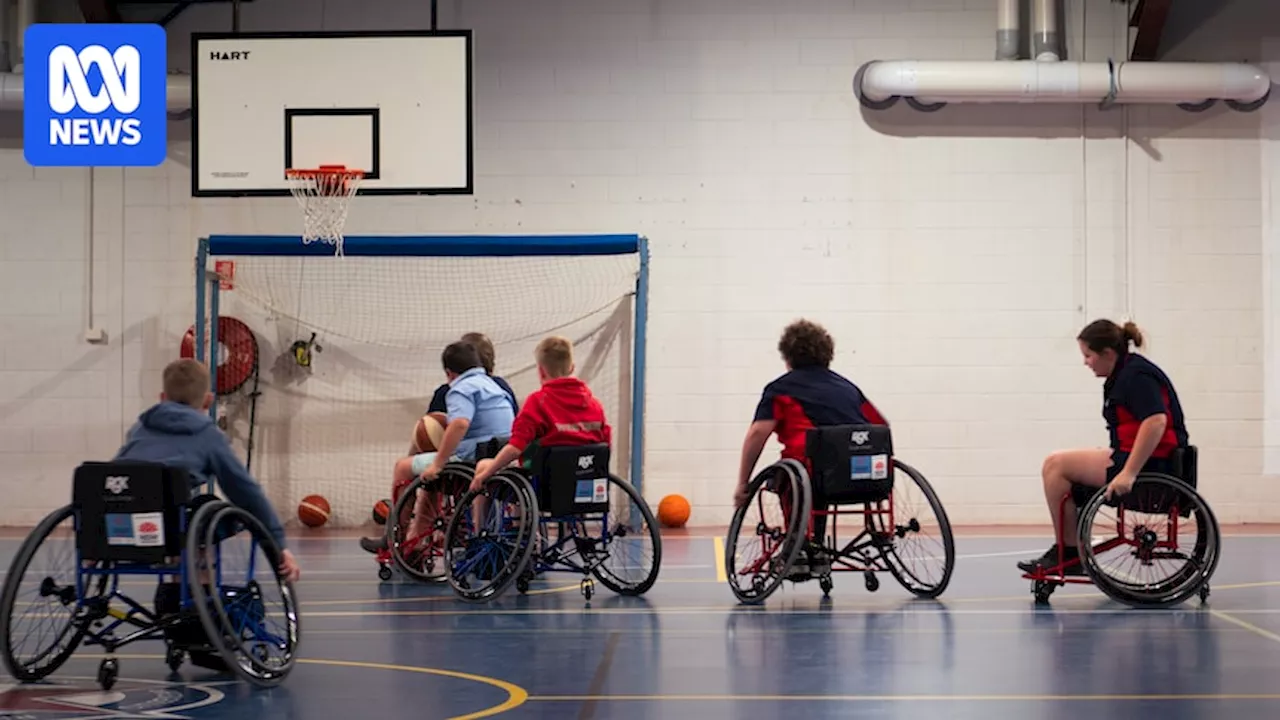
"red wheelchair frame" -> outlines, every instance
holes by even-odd
[[[1114,600],[1138,607],[1175,605],[1195,594],[1204,603],[1211,593],[1209,580],[1217,564],[1220,533],[1216,518],[1193,486],[1174,476],[1152,472],[1142,472],[1127,497],[1133,498],[1151,494],[1146,491],[1156,485],[1164,485],[1189,502],[1190,509],[1177,501],[1170,503],[1165,512],[1169,519],[1169,531],[1163,539],[1153,530],[1144,527],[1131,538],[1124,528],[1126,512],[1140,512],[1125,507],[1136,500],[1120,499],[1115,505],[1117,513],[1117,531],[1115,537],[1080,550],[1075,558],[1067,559],[1063,540],[1067,502],[1076,499],[1072,492],[1065,493],[1058,506],[1058,564],[1050,568],[1041,567],[1031,572],[1024,572],[1022,578],[1032,581],[1031,589],[1037,604],[1045,604],[1056,588],[1068,584],[1093,584]],[[1183,579],[1178,590],[1165,593],[1158,590],[1145,594],[1122,589],[1093,562],[1088,561],[1090,557],[1124,546],[1134,547],[1134,555],[1147,564],[1159,553],[1181,555],[1186,549],[1179,546],[1177,534],[1183,512],[1197,512],[1201,536],[1192,552],[1200,567],[1198,583],[1189,584],[1193,576]],[[1078,509],[1077,536],[1084,537],[1083,526],[1106,502],[1103,490],[1098,489],[1085,506]],[[1083,566],[1084,575],[1068,575],[1065,571],[1078,565]]]

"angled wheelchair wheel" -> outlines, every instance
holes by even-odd
[[[1126,496],[1107,500],[1103,492],[1096,492],[1080,512],[1079,526],[1081,562],[1093,583],[1112,600],[1136,607],[1165,607],[1180,604],[1198,594],[1207,598],[1209,581],[1215,571],[1220,557],[1221,537],[1216,516],[1195,489],[1175,477],[1157,473],[1141,473]]]
[[[73,505],[67,505],[46,516],[23,542],[8,570],[0,597],[1,633],[4,638],[3,660],[6,668],[15,679],[24,682],[39,681],[54,672],[69,659],[86,635],[89,620],[84,617],[85,603],[104,596],[109,577],[105,575],[83,575],[83,597],[77,589],[80,579],[76,541],[76,517]]]
[[[276,687],[286,678],[295,664],[299,639],[299,622],[296,597],[291,584],[280,578],[276,571],[281,561],[281,550],[264,526],[245,509],[223,502],[209,502],[197,511],[188,529],[186,565],[193,603],[210,644],[234,672],[249,683],[261,687]]]
[[[601,556],[592,568],[592,574],[611,591],[626,596],[642,595],[652,587],[659,575],[662,555],[662,545],[656,519],[643,497],[631,485],[615,475],[609,474],[609,510],[602,521],[589,521],[586,526],[601,522],[600,532],[587,532],[587,539],[595,542],[594,554]]]
[[[917,469],[895,458],[893,462],[896,470],[894,484],[889,500],[880,504],[892,512],[872,515],[872,521],[885,540],[881,547],[882,556],[891,573],[904,589],[922,598],[937,598],[947,589],[955,567],[955,543],[948,516],[932,485]]]
[[[489,478],[479,490],[469,490],[461,497],[445,531],[445,557],[447,578],[458,597],[468,602],[483,602],[497,598],[511,586],[530,562],[534,544],[532,540],[537,531],[538,513],[536,501],[528,490],[528,482],[517,472],[506,469]]]
[[[782,584],[803,546],[811,513],[812,499],[808,474],[801,463],[787,459],[767,467],[752,480],[747,489],[748,500],[737,508],[731,521],[725,544],[725,568],[730,589],[741,603],[761,604]]]
[[[467,492],[474,470],[469,464],[451,463],[446,465],[438,476],[432,480],[415,479],[400,495],[387,521],[387,541],[392,558],[397,567],[408,576],[420,582],[436,583],[446,581],[445,558],[445,531],[462,498]],[[424,519],[427,528],[424,533],[410,537],[407,532],[414,519],[415,505],[420,492],[430,492],[436,495],[435,502],[431,504]]]

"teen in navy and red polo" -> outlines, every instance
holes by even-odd
[[[1103,416],[1107,423],[1114,460],[1108,480],[1120,472],[1133,449],[1143,421],[1152,416],[1163,414],[1167,420],[1165,429],[1151,455],[1146,468],[1159,471],[1177,447],[1185,447],[1189,441],[1182,408],[1172,382],[1162,370],[1144,356],[1125,352],[1118,357],[1115,369],[1104,383],[1103,392],[1104,397]]]
[[[849,424],[888,424],[883,416],[854,383],[828,368],[817,366],[808,366],[791,370],[766,385],[752,421],[771,420],[776,422],[775,434],[782,447],[782,457],[804,461],[806,432],[813,427]],[[815,501],[815,510],[820,505]]]

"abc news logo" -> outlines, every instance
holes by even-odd
[[[142,101],[141,54],[134,45],[123,44],[113,52],[100,45],[89,45],[77,52],[68,45],[60,45],[52,49],[48,56],[49,70],[49,107],[54,116],[49,119],[50,145],[115,145],[136,146],[143,140],[142,120],[133,117],[101,117],[107,110],[114,110],[119,116],[127,116],[137,111]],[[91,69],[96,69],[101,77],[101,86],[95,93],[90,87],[88,76]],[[66,117],[73,114],[90,116]]]

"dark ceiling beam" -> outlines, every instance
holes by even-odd
[[[118,7],[117,0],[79,0],[79,7],[86,23],[120,23],[124,22]]]
[[[1172,0],[1139,0],[1130,21],[1130,27],[1138,28],[1133,43],[1130,59],[1137,61],[1155,61],[1158,57],[1162,36],[1172,8]]]

